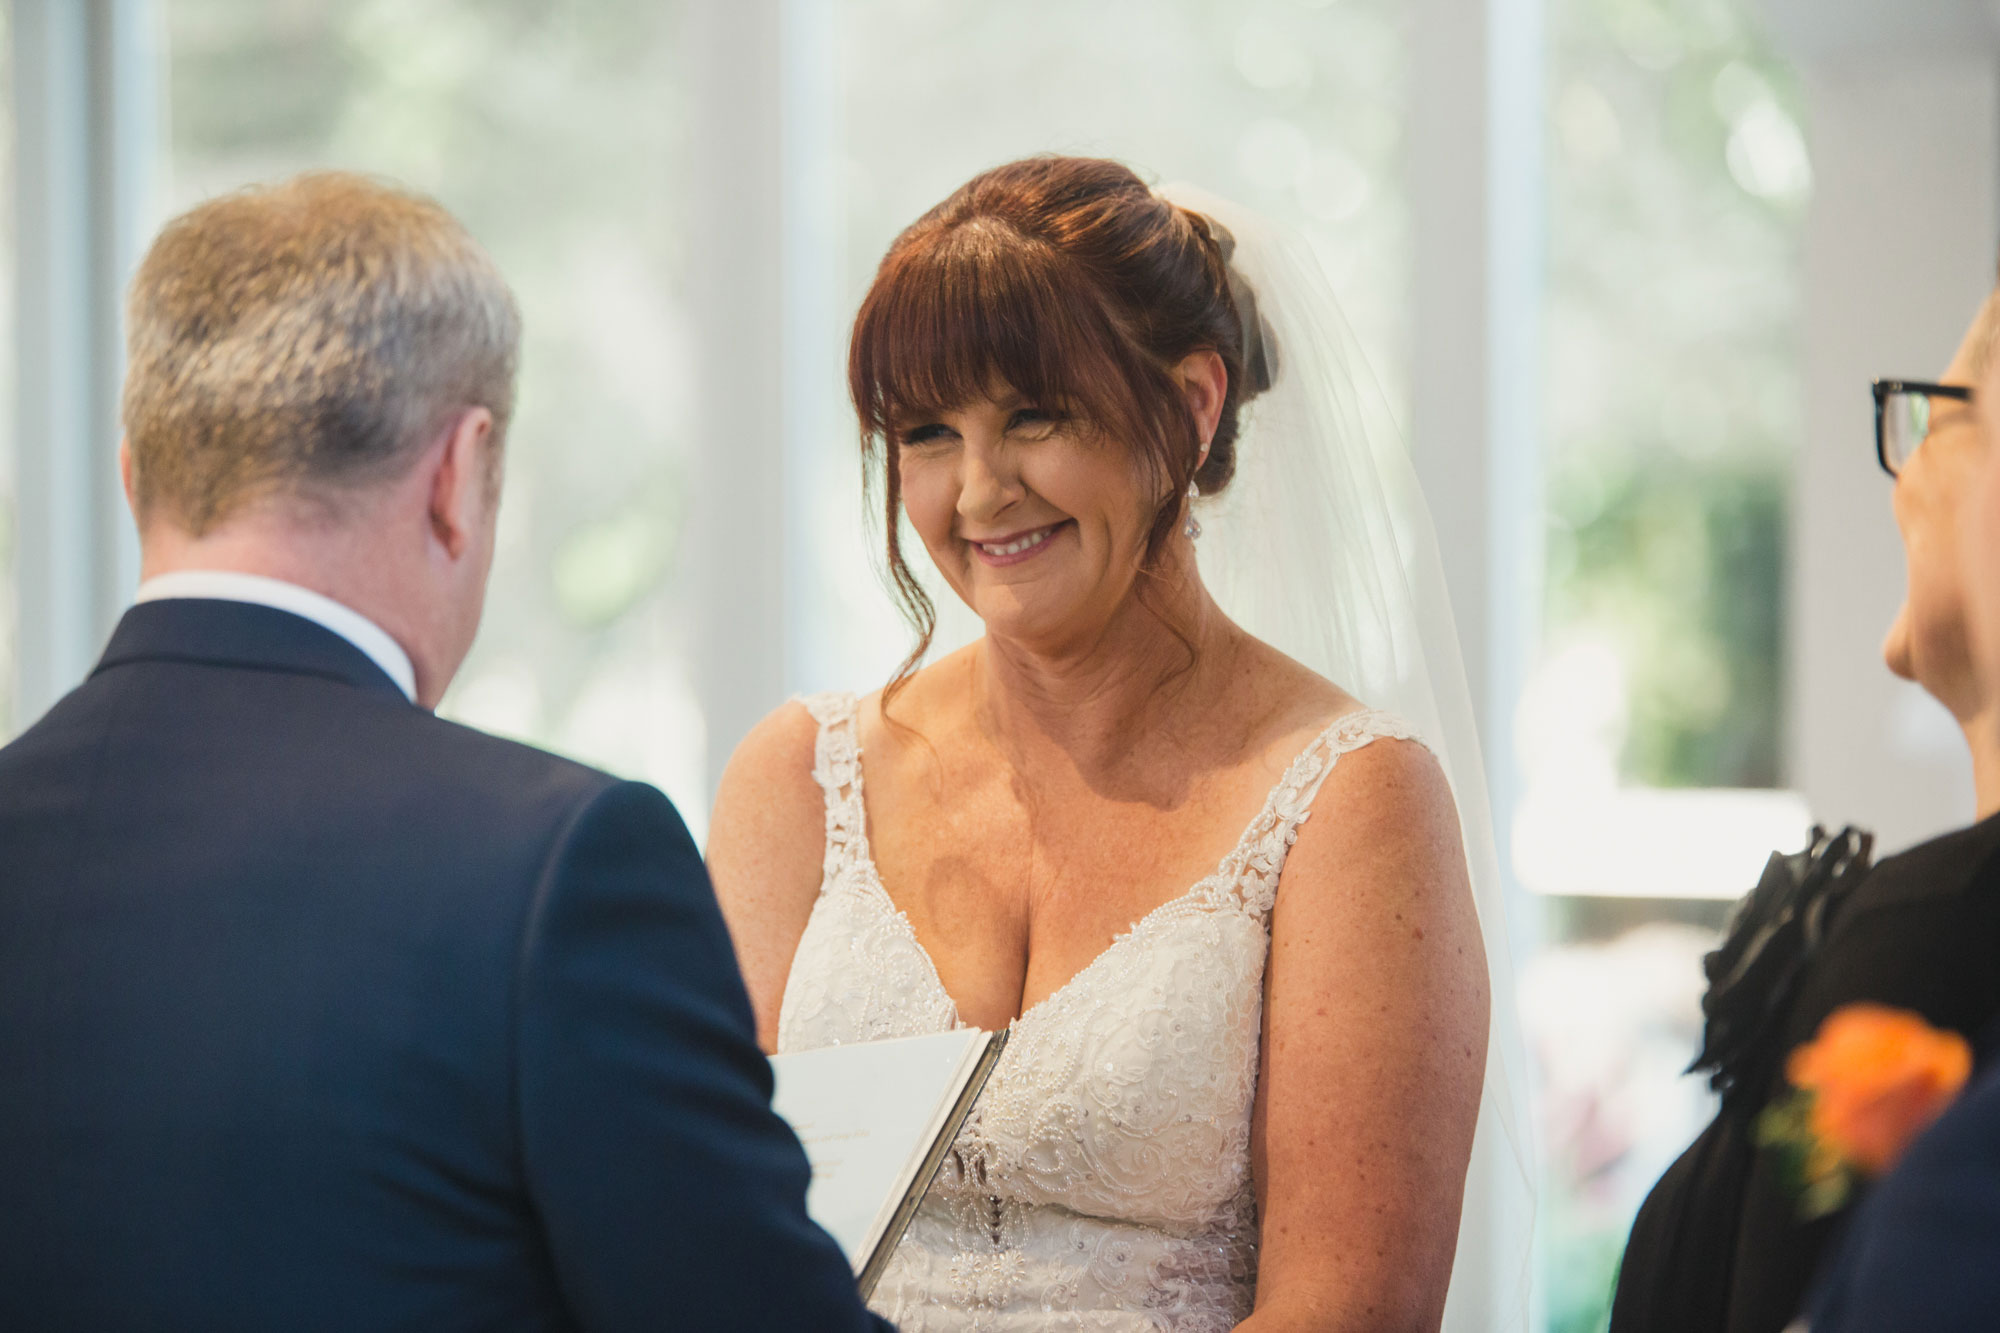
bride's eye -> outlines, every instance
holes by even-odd
[[[1007,429],[1011,433],[1018,432],[1037,437],[1051,433],[1060,422],[1060,416],[1043,408],[1030,406],[1017,409],[1010,415]]]
[[[940,423],[928,423],[898,431],[898,443],[904,447],[917,447],[942,440],[951,434],[950,428]]]

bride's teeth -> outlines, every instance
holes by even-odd
[[[1053,529],[1045,529],[1003,545],[981,543],[982,549],[995,556],[1005,556],[1020,553],[1040,544],[1050,535]]]

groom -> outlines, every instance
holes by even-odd
[[[843,1255],[803,1212],[807,1162],[769,1103],[771,1077],[696,848],[660,793],[442,721],[430,713],[474,639],[488,574],[518,342],[516,306],[488,257],[437,205],[355,177],[328,173],[218,199],[170,223],[145,259],[131,293],[123,471],[142,537],[145,582],[94,674],[0,755],[0,1328],[44,1330],[884,1330],[860,1305]]]

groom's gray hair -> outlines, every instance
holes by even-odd
[[[133,462],[135,500],[142,519],[161,511],[193,535],[203,535],[249,502],[275,496],[336,505],[346,494],[404,473],[427,443],[468,407],[486,407],[494,417],[495,462],[513,407],[521,321],[513,296],[492,260],[456,219],[434,201],[362,175],[323,171],[218,197],[168,222],[142,263],[130,291],[123,421]]]

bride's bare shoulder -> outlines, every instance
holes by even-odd
[[[1400,726],[1367,729],[1365,743],[1345,746],[1317,792],[1314,807],[1340,811],[1338,818],[1316,820],[1293,852],[1302,872],[1330,850],[1335,859],[1351,861],[1357,857],[1356,841],[1402,856],[1412,841],[1458,849],[1460,835],[1452,793],[1441,764],[1425,742],[1403,738]],[[1260,644],[1263,656],[1256,670],[1270,704],[1272,721],[1265,763],[1280,770],[1339,719],[1367,710],[1373,705],[1273,649]],[[1453,851],[1444,861],[1462,863],[1462,852]]]
[[[819,725],[802,700],[791,699],[770,713],[746,735],[733,752],[720,782],[716,804],[719,811],[734,790],[769,794],[793,788],[809,789],[814,786],[811,772]]]
[[[928,753],[940,740],[952,736],[970,715],[970,676],[975,650],[969,645],[921,668],[899,684],[893,691],[879,690],[859,700],[858,719],[859,738],[872,767],[879,767],[916,752]]]
[[[712,809],[706,851],[708,869],[756,1015],[760,1043],[768,1051],[776,1049],[777,1019],[792,958],[819,891],[825,838],[822,799],[813,773],[818,722],[801,702],[792,700],[768,715],[738,744],[723,774]]]
[[[763,873],[782,868],[797,870],[795,875],[780,874],[780,879],[811,878],[814,884],[823,841],[822,797],[813,772],[819,724],[802,701],[792,700],[780,706],[756,725],[736,747],[720,779],[712,809],[708,840],[711,873],[720,883],[739,861],[755,860]]]

